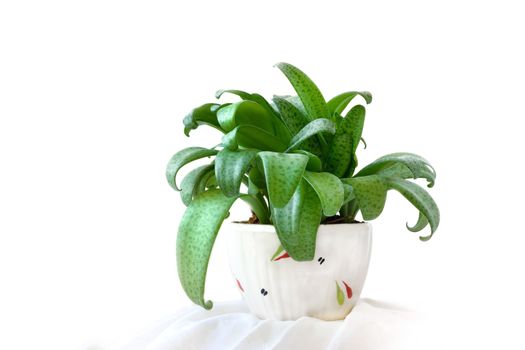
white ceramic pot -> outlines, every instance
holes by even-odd
[[[233,223],[224,226],[228,239],[228,255],[233,276],[244,300],[253,314],[264,319],[293,320],[305,316],[310,316],[325,320],[334,320],[343,319],[357,303],[366,278],[370,258],[372,235],[372,226],[367,223],[321,225],[318,231],[315,258],[307,262],[298,262],[288,257],[285,251],[278,252],[280,244],[273,225],[244,224]]]

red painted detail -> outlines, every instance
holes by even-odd
[[[289,254],[287,253],[289,252],[285,252],[285,253],[275,259],[274,261],[277,261],[281,259],[290,258]]]
[[[341,282],[344,284],[346,291],[346,292],[348,299],[351,299],[353,294],[351,287],[345,282],[343,281]]]
[[[243,292],[244,292],[244,290],[241,285],[239,281],[239,280],[236,279],[237,285],[239,289]]]

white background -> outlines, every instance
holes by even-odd
[[[176,230],[183,208],[178,195],[165,183],[164,168],[172,153],[191,145],[213,146],[219,142],[219,133],[201,127],[188,139],[183,135],[182,118],[192,107],[213,101],[216,88],[235,88],[266,95],[292,93],[292,89],[273,64],[282,60],[297,65],[314,79],[327,98],[345,90],[371,90],[375,101],[369,106],[364,133],[369,148],[360,152],[361,165],[392,151],[411,151],[425,156],[438,170],[437,184],[431,192],[441,208],[442,224],[432,241],[423,243],[403,225],[416,219],[416,211],[397,194],[390,193],[384,214],[374,222],[375,236],[372,263],[363,295],[432,314],[437,326],[431,331],[451,348],[523,349],[525,239],[523,227],[523,130],[525,85],[524,22],[519,2],[399,1],[248,2],[244,1],[101,1],[1,1],[0,10],[0,349],[104,349],[161,317],[189,304],[178,283],[175,262]],[[217,301],[239,297],[229,278],[223,239],[219,236],[208,279],[207,297]],[[233,218],[245,218],[248,212],[242,205],[235,209]]]

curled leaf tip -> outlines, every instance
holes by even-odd
[[[419,232],[425,228],[428,224],[428,220],[424,214],[420,212],[418,218],[417,222],[412,226],[409,225],[407,221],[406,226],[406,227],[409,231],[414,232]]]
[[[368,91],[364,91],[363,90],[362,95],[364,98],[367,104],[370,104],[371,103],[373,98],[372,99],[372,94]]]
[[[363,144],[364,145],[364,149],[367,149],[367,144],[364,138],[361,137],[360,140]]]
[[[422,242],[426,242],[430,240],[432,238],[433,234],[433,233],[427,236],[420,236],[419,238]]]
[[[218,99],[222,96],[225,90],[224,89],[220,89],[215,92],[215,97]]]
[[[210,300],[207,301],[202,304],[203,308],[207,310],[211,310],[213,307],[213,302]]]
[[[418,229],[417,224],[413,226],[410,226],[408,222],[406,222],[406,226],[407,230],[409,230],[411,232],[418,232],[422,230],[424,228],[419,228]]]

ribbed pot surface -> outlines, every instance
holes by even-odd
[[[294,320],[304,316],[308,316],[326,320],[336,320],[345,318],[358,301],[366,276],[370,258],[372,235],[372,226],[367,223],[321,225],[318,232],[315,257],[312,261],[298,262],[290,258],[286,252],[279,249],[280,245],[275,229],[272,225],[243,224],[234,223],[223,226],[223,230],[228,237],[228,253],[232,274],[244,300],[253,314],[263,319]]]

